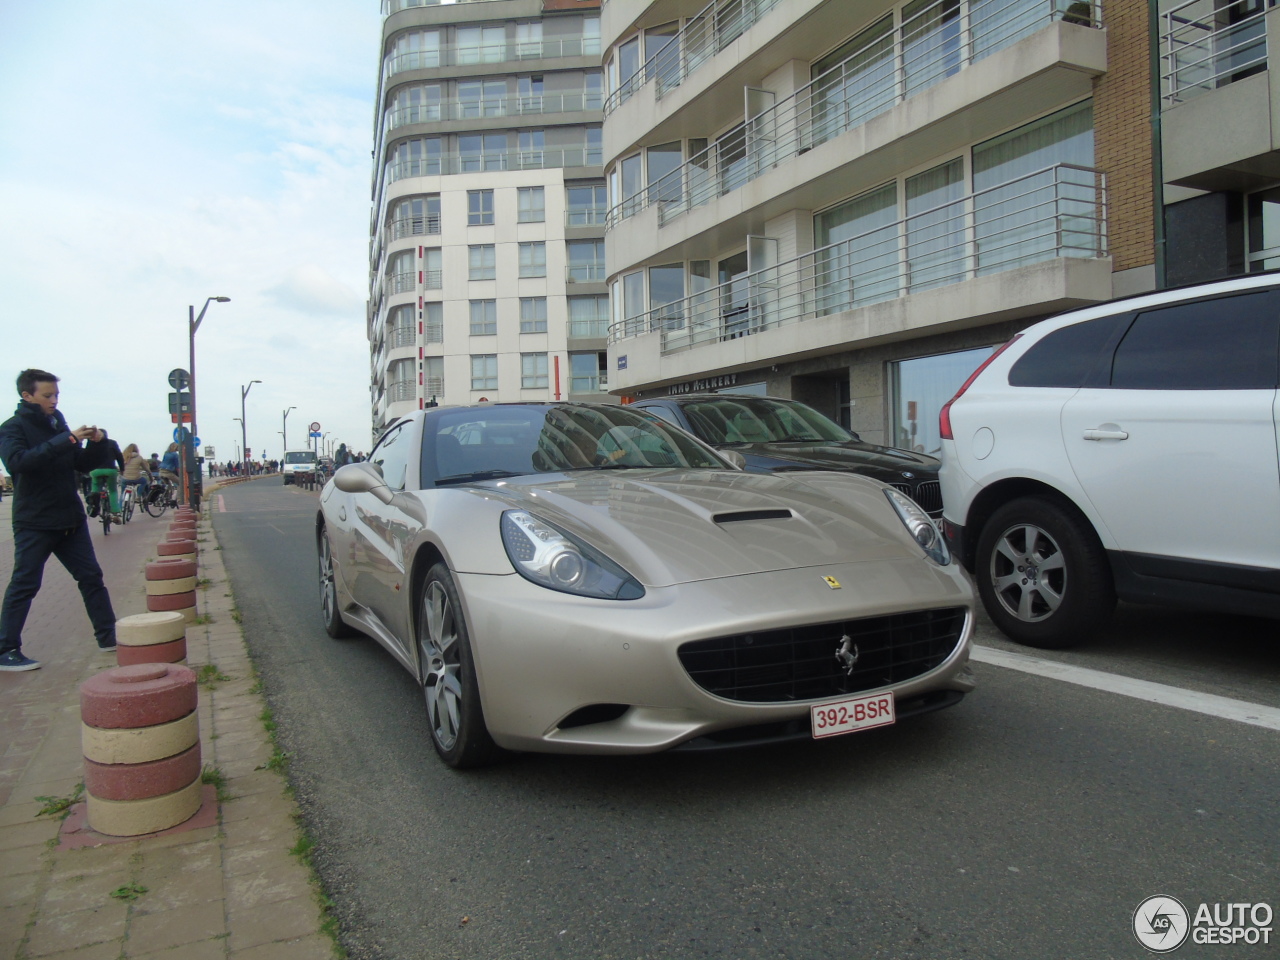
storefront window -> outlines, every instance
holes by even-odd
[[[942,406],[951,399],[970,374],[991,354],[995,347],[982,347],[976,349],[899,361],[889,365],[892,388],[892,432],[890,443],[894,446],[938,456],[942,447],[937,422]]]

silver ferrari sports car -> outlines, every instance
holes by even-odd
[[[316,523],[321,607],[326,631],[336,638],[358,631],[373,637],[416,677],[424,691],[433,745],[445,763],[459,767],[487,762],[502,750],[589,753],[636,753],[827,737],[878,727],[958,702],[974,686],[967,666],[975,605],[970,585],[927,513],[900,491],[867,477],[835,471],[756,475],[677,428],[620,406],[573,403],[527,403],[438,408],[415,413],[390,425],[367,461],[341,467],[322,490]]]

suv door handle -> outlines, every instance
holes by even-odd
[[[1093,441],[1110,440],[1128,440],[1129,434],[1121,429],[1116,424],[1108,423],[1092,429],[1084,429],[1083,434],[1084,439]]]

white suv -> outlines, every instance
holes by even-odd
[[[985,606],[996,624],[1014,640],[1037,647],[1060,648],[1087,638],[1109,615],[1117,598],[1280,618],[1280,278],[1273,273],[1154,293],[1077,310],[1034,324],[995,352],[941,411],[943,526],[954,551],[974,575]]]

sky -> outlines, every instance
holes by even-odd
[[[373,107],[379,59],[379,0],[217,0],[202,4],[124,0],[61,0],[57,3],[0,0],[0,387],[17,406],[15,378],[24,367],[44,368],[61,378],[60,408],[71,425],[101,425],[121,446],[136,442],[145,454],[163,451],[175,431],[168,412],[169,372],[189,366],[188,315],[216,295],[231,301],[210,304],[196,337],[197,436],[219,461],[235,459],[240,451],[242,387],[248,446],[254,456],[280,457],[284,425],[291,449],[304,444],[310,423],[357,451],[370,449],[369,351],[365,333]],[[14,409],[0,398],[0,420]]]

